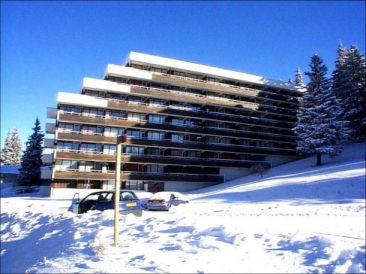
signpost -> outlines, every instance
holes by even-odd
[[[122,136],[117,136],[117,142],[116,161],[116,165],[115,186],[115,191],[114,200],[115,204],[114,205],[115,209],[114,222],[114,246],[118,245],[119,225],[119,212],[120,192],[120,181],[121,161],[121,142],[123,138]]]

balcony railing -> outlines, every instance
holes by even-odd
[[[278,94],[272,92],[244,87],[233,85],[222,83],[206,80],[176,75],[169,74],[157,72],[152,72],[152,74],[164,76],[177,79],[186,80],[184,81],[198,82],[206,84],[217,85],[217,86],[233,88],[234,89],[243,90],[251,92],[253,97],[259,92],[260,92],[269,96],[278,96]],[[293,97],[294,96],[284,95],[280,95],[285,99],[292,99]],[[302,94],[299,91],[298,94]],[[294,92],[293,89],[292,92]]]
[[[193,182],[200,182],[223,183],[224,181],[224,177],[220,175],[210,174],[200,174],[178,173],[164,173],[142,172],[126,171],[122,171],[120,175],[120,180],[132,180],[155,181],[178,181],[182,182],[186,181]],[[115,171],[101,170],[91,170],[69,169],[56,169],[54,175],[54,179],[77,179],[83,180],[87,179],[94,180],[115,180]]]

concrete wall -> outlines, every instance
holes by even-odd
[[[165,182],[164,185],[164,191],[170,191],[185,192],[194,190],[210,186],[212,185],[210,183],[206,183],[188,182]]]
[[[227,167],[223,168],[220,168],[220,175],[224,176],[225,178],[225,182],[226,182],[251,174],[251,173],[250,169],[244,168],[234,168]]]

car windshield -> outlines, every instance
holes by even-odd
[[[120,200],[122,201],[127,200],[131,200],[138,199],[138,198],[133,192],[125,191],[126,192],[121,192],[120,196]]]

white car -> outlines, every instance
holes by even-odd
[[[149,200],[154,194],[155,193],[145,191],[143,190],[133,190],[133,191],[137,196],[140,199],[142,207],[145,209],[147,209],[147,204]]]
[[[186,198],[183,194],[179,192],[169,191],[161,191],[163,192],[158,192],[156,193],[148,200],[147,205],[147,209],[152,211],[153,210],[163,210],[168,211],[172,205],[178,206],[180,204],[184,204],[189,202],[188,198]]]

